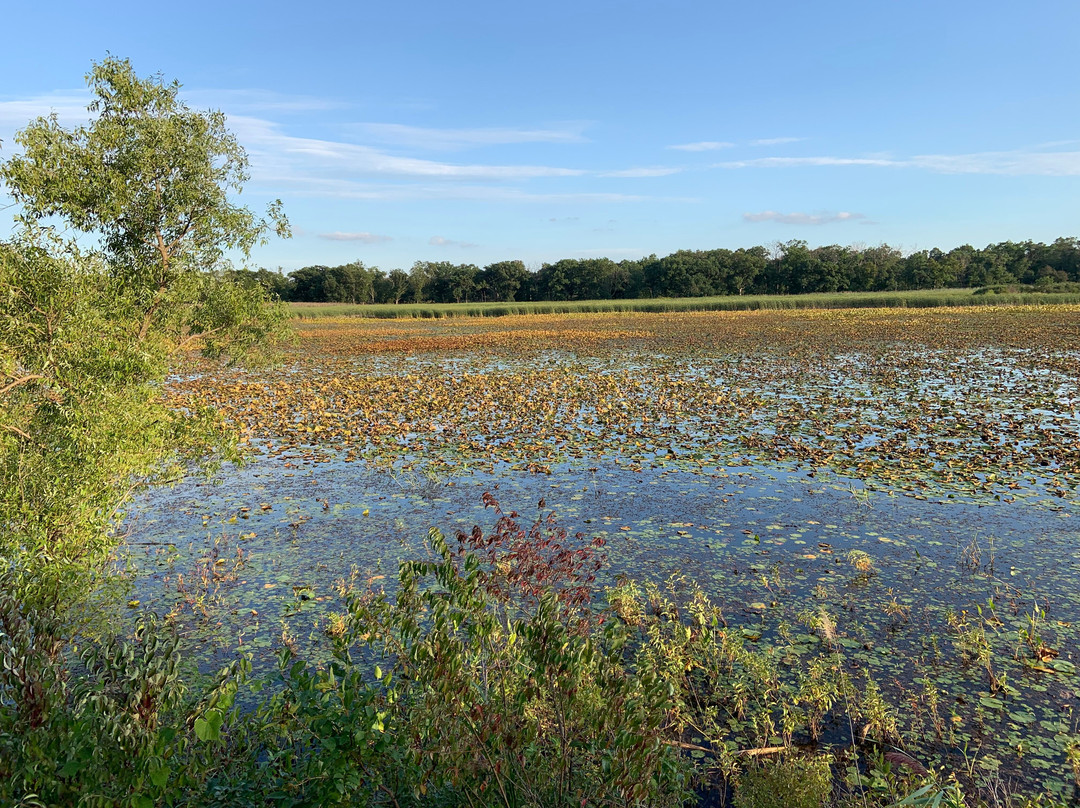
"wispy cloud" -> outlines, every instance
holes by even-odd
[[[603,177],[626,178],[643,178],[667,176],[682,172],[684,169],[677,167],[642,167],[640,168],[634,168],[601,172],[597,175]]]
[[[802,141],[806,138],[796,137],[777,137],[771,138],[757,139],[750,141],[750,145],[757,146],[766,146],[788,144]]]
[[[414,200],[469,201],[504,203],[595,204],[653,201],[676,203],[694,203],[702,201],[694,197],[650,196],[635,194],[581,191],[531,191],[505,184],[483,185],[469,183],[375,182],[353,178],[335,178],[289,173],[278,174],[254,172],[254,184],[263,190],[277,194],[283,193],[282,188],[288,186],[290,196],[401,202]]]
[[[61,124],[68,126],[83,124],[89,120],[90,114],[86,108],[92,99],[88,91],[68,90],[26,99],[8,100],[0,100],[0,130],[12,131],[22,128],[32,120],[55,112]]]
[[[821,225],[833,223],[865,220],[865,215],[861,213],[844,212],[811,214],[798,212],[788,213],[781,213],[774,211],[764,211],[757,213],[743,213],[743,220],[750,223],[769,222],[792,225]]]
[[[918,155],[909,158],[812,156],[802,157],[771,157],[718,163],[713,167],[726,168],[784,168],[854,166],[920,169],[943,174],[969,174],[1023,176],[1080,176],[1080,151],[1043,151],[1025,150],[982,152],[963,154],[940,154]]]
[[[1005,151],[952,155],[922,155],[911,158],[908,164],[940,173],[959,174],[1034,175],[1049,176],[1080,176],[1080,151]]]
[[[307,112],[343,108],[344,103],[315,96],[283,94],[271,91],[251,89],[191,89],[183,88],[180,98],[196,109],[220,109],[231,115],[273,112],[282,113]],[[61,123],[67,126],[82,124],[92,118],[86,107],[93,99],[88,89],[63,90],[23,99],[0,100],[0,127],[20,128],[32,120],[56,112]]]
[[[880,158],[847,158],[823,156],[819,157],[770,157],[718,163],[713,167],[726,168],[749,168],[757,167],[766,168],[838,166],[895,166],[903,164],[895,160]]]
[[[394,145],[434,150],[452,150],[483,146],[529,143],[580,143],[588,141],[581,132],[586,126],[581,123],[569,124],[554,128],[522,129],[516,128],[430,128],[388,123],[361,123],[350,127],[367,135],[378,142]]]
[[[221,109],[228,114],[246,114],[272,112],[283,113],[311,112],[346,108],[348,104],[337,100],[310,95],[290,94],[258,89],[224,89],[202,88],[191,89],[185,88],[180,94],[192,107]]]
[[[376,244],[389,242],[393,240],[390,236],[383,235],[366,232],[344,232],[337,231],[328,233],[320,233],[318,238],[334,241],[338,241],[359,242],[367,244]]]
[[[428,243],[433,246],[465,248],[474,248],[480,246],[474,243],[449,239],[439,236],[432,236]]]
[[[253,173],[259,172],[305,176],[362,177],[389,176],[403,178],[504,181],[548,177],[572,177],[587,174],[585,170],[548,166],[459,164],[396,156],[368,146],[329,140],[294,136],[285,133],[277,123],[256,117],[236,116],[229,119],[232,128],[251,153]]]
[[[666,147],[669,149],[691,152],[700,152],[718,150],[735,147],[735,143],[723,141],[703,141],[691,143],[674,145]]]
[[[267,194],[375,200],[466,200],[515,203],[618,203],[646,201],[699,201],[624,193],[597,192],[585,187],[546,186],[542,191],[526,190],[525,183],[604,176],[647,179],[681,170],[667,167],[637,167],[605,171],[563,166],[424,159],[396,154],[385,148],[325,137],[309,137],[292,133],[293,122],[287,127],[274,115],[329,108],[337,103],[313,96],[295,96],[255,90],[198,90],[184,95],[193,106],[221,106],[229,116],[228,126],[248,152],[251,165],[251,190]],[[534,141],[571,142],[582,140],[583,123],[532,129],[426,129],[385,124],[385,134],[446,146]],[[18,151],[11,139],[15,131],[37,117],[55,112],[63,126],[79,125],[91,119],[86,107],[91,98],[88,91],[70,90],[21,99],[0,100],[0,135],[5,153]]]
[[[732,148],[739,145],[733,142],[725,141],[701,141],[691,143],[667,146],[666,148],[690,152],[704,152]],[[755,139],[748,142],[750,146],[767,146],[787,144],[801,141],[805,138],[793,137],[778,137],[774,138]]]

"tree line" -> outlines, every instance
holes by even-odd
[[[595,300],[756,294],[788,294],[990,287],[1022,284],[1050,290],[1080,281],[1080,238],[1057,238],[1053,243],[1005,241],[979,249],[966,245],[945,252],[937,248],[906,253],[887,245],[860,248],[835,245],[809,248],[805,241],[793,240],[772,247],[679,251],[666,256],[617,261],[608,258],[562,259],[530,272],[521,260],[502,261],[486,265],[417,261],[409,271],[394,269],[387,272],[357,261],[337,266],[309,265],[286,275],[265,269],[235,271],[235,276],[246,284],[258,284],[284,301],[395,304],[406,302],[427,303]]]

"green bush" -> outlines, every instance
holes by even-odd
[[[774,761],[757,765],[749,768],[741,774],[735,790],[734,808],[821,808],[828,803],[832,789],[832,778],[829,759],[824,757],[810,758],[785,757]]]
[[[554,528],[538,523],[527,531],[505,516],[492,537],[462,536],[455,551],[435,529],[429,539],[438,561],[402,564],[399,589],[393,602],[381,593],[355,597],[350,604],[351,635],[382,654],[387,667],[373,670],[383,689],[376,716],[389,734],[409,742],[396,748],[395,790],[447,804],[518,806],[622,805],[679,805],[686,799],[687,768],[665,734],[671,690],[655,672],[631,670],[621,655],[627,632],[616,620],[597,626],[586,603],[591,553]],[[506,565],[510,555],[529,564]],[[348,675],[346,666],[330,673]]]

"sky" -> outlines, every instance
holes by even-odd
[[[532,268],[564,257],[636,258],[683,249],[735,248],[802,238],[811,244],[892,245],[906,251],[1080,235],[1080,68],[1080,2],[943,0],[612,2],[284,2],[6,3],[0,65],[0,159],[18,150],[13,134],[33,117],[53,111],[69,126],[87,121],[86,71],[107,54],[131,59],[137,73],[179,80],[191,107],[221,109],[251,160],[251,179],[239,200],[257,210],[280,197],[295,237],[256,249],[251,265],[285,269],[358,260],[387,270],[423,260],[478,264],[519,258]],[[0,189],[0,238],[9,231],[10,196]]]

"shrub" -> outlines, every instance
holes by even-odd
[[[541,523],[522,531],[513,515],[504,517],[489,542],[475,533],[461,537],[456,552],[436,529],[428,537],[437,561],[402,564],[399,590],[393,603],[381,592],[353,598],[349,608],[355,637],[382,654],[388,670],[374,670],[385,686],[385,730],[409,741],[406,758],[411,774],[411,792],[455,804],[532,806],[680,804],[685,798],[686,766],[664,735],[671,692],[656,673],[628,669],[620,652],[627,635],[617,620],[592,629],[578,582],[593,556],[589,547],[558,546]]]
[[[832,790],[831,770],[828,758],[801,758],[788,757],[749,768],[740,776],[735,792],[734,808],[820,808],[827,804]]]

